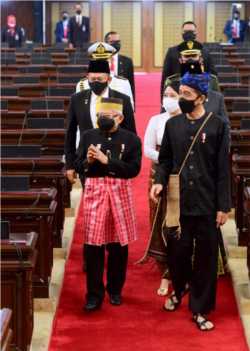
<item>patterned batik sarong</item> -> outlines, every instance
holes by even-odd
[[[84,218],[84,240],[85,244],[101,246],[103,244],[114,242],[120,242],[122,246],[126,245],[138,239],[138,234],[133,197],[130,180],[117,178],[106,178],[86,178],[84,194],[83,208]]]

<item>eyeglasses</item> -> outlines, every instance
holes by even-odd
[[[96,115],[97,118],[104,117],[106,117],[110,119],[120,116],[120,114],[114,115],[105,115],[107,114],[103,115],[98,113]]]

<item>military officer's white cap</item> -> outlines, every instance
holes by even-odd
[[[116,49],[112,46],[106,43],[102,42],[98,42],[90,46],[88,50],[88,53],[91,54],[94,59],[106,59],[108,58],[116,53]]]

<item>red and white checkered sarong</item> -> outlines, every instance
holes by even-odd
[[[136,218],[130,179],[111,178],[86,178],[85,185],[83,206],[84,220],[84,243],[98,246],[112,242],[120,242],[122,246],[137,240],[138,236]]]

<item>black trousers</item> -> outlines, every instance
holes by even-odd
[[[83,257],[85,264],[86,262],[86,256],[87,248],[85,244],[83,246]],[[82,185],[83,192],[84,192],[85,184],[85,179],[86,177],[81,176],[80,180]]]
[[[105,245],[97,246],[85,244],[87,248],[85,258],[87,266],[87,291],[86,298],[87,302],[91,302],[102,303],[104,299],[105,295],[105,289],[103,279],[104,266],[105,258]],[[123,246],[119,243],[110,243],[106,245],[106,249],[108,253],[107,276],[107,283],[106,290],[109,295],[120,295],[126,279],[126,273],[128,257],[128,246]]]
[[[195,254],[191,288],[189,296],[189,310],[195,313],[209,314],[211,310],[215,310],[217,282],[218,247],[219,228],[216,228],[216,216],[183,216],[180,218],[181,228],[181,236],[178,241],[173,234],[173,229],[169,228],[167,236],[167,254],[170,274],[178,302],[181,301],[181,295],[184,289],[189,276],[190,261],[193,251],[193,241],[195,238]]]

